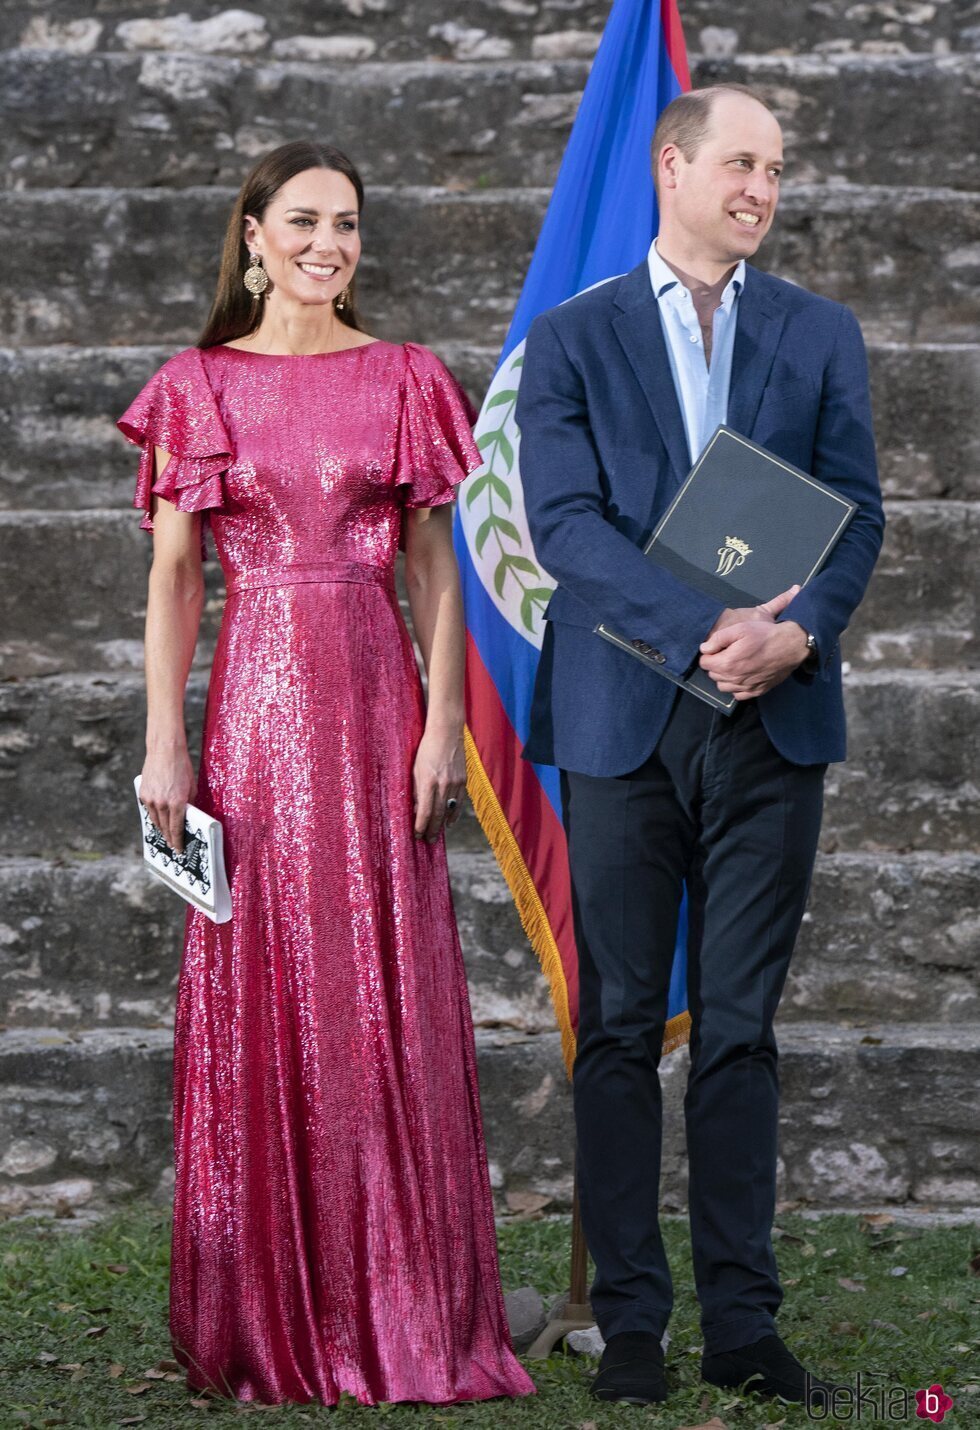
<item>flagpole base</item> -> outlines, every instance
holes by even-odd
[[[589,1329],[596,1324],[590,1305],[569,1303],[563,1306],[559,1317],[549,1322],[525,1353],[528,1359],[546,1359],[566,1335],[573,1331]]]

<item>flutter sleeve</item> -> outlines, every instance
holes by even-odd
[[[405,385],[396,459],[396,482],[400,489],[403,505],[408,508],[430,507],[452,502],[458,485],[484,462],[471,433],[476,414],[458,382],[438,358],[425,347],[405,343],[406,359]]]
[[[152,532],[151,502],[152,494],[164,498],[182,512],[220,511],[226,503],[222,477],[232,459],[232,450],[198,349],[188,349],[168,361],[143,388],[116,425],[141,451],[133,506],[143,510],[142,529]],[[172,454],[161,476],[156,477],[154,448],[159,446]]]

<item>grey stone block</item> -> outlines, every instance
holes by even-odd
[[[825,850],[930,849],[954,851],[975,849],[980,833],[980,804],[975,783],[980,735],[980,674],[965,672],[869,672],[850,675],[846,686],[851,732],[849,764],[830,768],[824,830]],[[68,853],[125,853],[134,847],[130,783],[142,764],[144,697],[141,677],[124,674],[52,676],[0,684],[0,776],[6,784],[7,816],[0,826],[0,854],[47,857]],[[194,673],[189,684],[189,732],[194,751],[205,685],[204,676]],[[76,797],[66,803],[66,789]]]
[[[172,1026],[186,905],[144,872],[138,857],[138,837],[134,842],[134,857],[61,861],[0,861],[0,1023],[11,1026],[77,1029],[119,1026],[155,1028]]]
[[[823,1207],[917,1202],[975,1206],[979,1199],[980,1132],[975,1119],[975,1088],[980,1069],[980,1026],[876,1027],[873,1033],[810,1023],[781,1027],[780,1196]],[[40,1029],[0,1033],[0,1140],[20,1148],[20,1168],[7,1184],[29,1190],[38,1176],[26,1168],[43,1162],[42,1197],[56,1179],[82,1178],[91,1183],[93,1201],[157,1192],[170,1167],[170,1035],[166,1031],[116,1030],[70,1036]],[[570,1205],[573,1149],[571,1102],[556,1033],[517,1040],[481,1033],[476,1040],[492,1184],[503,1205],[507,1194],[535,1192],[558,1210]],[[666,1210],[682,1209],[687,1197],[681,1105],[688,1057],[682,1049],[661,1064],[665,1109],[664,1153],[660,1200]]]
[[[7,577],[0,587],[0,676],[7,679],[77,670],[142,670],[148,569],[152,549],[150,536],[139,529],[139,513],[131,511],[0,512],[0,560]],[[198,663],[210,663],[224,599],[224,583],[217,560],[205,562],[206,595],[197,653]]]
[[[66,1029],[106,1026],[170,1026],[183,937],[185,905],[142,870],[137,839],[131,840],[132,856],[60,860],[0,860],[0,1023],[16,1026],[49,1026]],[[451,849],[452,883],[476,1027],[526,1033],[551,1032],[554,1022],[547,987],[521,929],[508,891],[485,844],[481,853]]]
[[[781,1021],[851,1021],[856,1027],[873,1021],[953,1024],[980,1020],[980,855],[969,852],[955,855],[913,854],[901,856],[869,854],[824,855],[818,858],[808,906],[780,1007]]]
[[[327,140],[351,155],[367,183],[498,187],[552,185],[588,71],[583,61],[527,61],[477,66],[453,63],[334,65],[275,62],[257,64],[213,55],[70,55],[26,50],[0,55],[0,169],[11,187],[239,185],[259,155],[291,139]]]
[[[0,507],[59,508],[128,507],[132,497],[135,466],[135,450],[122,440],[112,424],[144,382],[177,348],[173,346],[88,348],[60,346],[0,350],[0,380],[8,397],[0,413]],[[883,343],[869,347],[880,468],[885,492],[896,498],[980,499],[980,434],[972,417],[980,404],[980,345]],[[433,345],[480,405],[499,357],[496,348],[437,338]]]
[[[683,0],[682,17],[688,50],[712,50],[717,32],[727,36],[726,47],[749,53],[866,49],[871,53],[975,48],[975,28],[980,22],[976,0],[942,0],[929,4],[873,0],[865,4],[836,3],[832,0],[783,0],[779,6],[763,7],[754,0]],[[287,6],[251,8],[265,22],[252,44],[263,42],[259,55],[296,36],[357,38],[373,45],[376,58],[417,59],[458,53],[459,42],[445,36],[447,9],[442,0],[291,0]],[[101,0],[94,12],[90,0],[59,0],[56,19],[47,0],[25,0],[0,12],[0,42],[4,47],[27,43],[115,49],[128,44],[182,44],[185,26],[161,27],[160,20],[180,15],[199,22],[215,15],[215,6],[202,0]],[[529,53],[536,37],[559,36],[571,30],[600,35],[608,17],[610,0],[467,0],[464,23],[455,28],[477,34],[491,47],[510,46],[515,56]],[[136,20],[160,26],[156,31],[119,30]]]
[[[138,1029],[68,1035],[49,1030],[11,1031],[0,1034],[0,1145],[50,1146],[56,1154],[44,1168],[43,1182],[81,1177],[92,1183],[97,1193],[116,1199],[129,1194],[148,1194],[154,1190],[171,1158],[171,1034]],[[27,1172],[12,1181],[30,1186]]]
[[[352,155],[368,183],[500,187],[553,184],[589,68],[582,59],[502,60],[496,63],[316,64],[234,58],[206,54],[86,55],[16,49],[0,57],[0,168],[11,187],[237,185],[259,154],[289,139],[328,139]],[[771,105],[783,125],[796,183],[843,179],[853,184],[931,184],[937,145],[946,155],[942,181],[951,188],[976,188],[980,177],[970,118],[976,107],[979,66],[973,56],[861,57],[828,56],[702,59],[693,66],[693,83],[731,82],[750,85]]]
[[[49,856],[69,850],[84,853],[132,852],[139,839],[131,780],[141,770],[144,756],[145,697],[139,676],[56,676],[0,684],[0,780],[4,785],[6,845],[0,852]],[[198,675],[190,677],[187,703],[189,736],[197,745],[206,681]]]
[[[9,246],[30,248],[37,232],[46,231],[46,242],[32,259],[32,286],[26,290],[13,265],[0,274],[0,298],[8,317],[9,341],[17,345],[192,342],[204,320],[214,284],[222,229],[232,198],[230,191],[210,188],[173,191],[69,190],[21,193],[9,216]],[[771,270],[855,307],[870,341],[974,342],[980,313],[980,198],[948,189],[866,189],[834,185],[786,189],[778,222],[760,257]],[[370,328],[389,339],[427,342],[468,341],[490,346],[502,341],[540,224],[548,192],[534,189],[463,194],[408,188],[372,191],[366,211],[362,293]]]
[[[829,53],[795,58],[737,56],[730,59],[700,59],[692,65],[692,83],[699,85],[728,82],[749,85],[773,109],[783,129],[788,182],[812,184],[837,180],[866,185],[931,185],[937,181],[936,147],[947,156],[942,169],[942,183],[950,188],[976,189],[980,165],[973,151],[971,115],[976,112],[980,64],[974,56],[862,57]]]
[[[0,590],[0,674],[8,677],[103,669],[142,669],[147,573],[151,545],[132,511],[0,512],[0,561],[8,575]],[[980,502],[890,502],[884,547],[867,596],[844,643],[845,654],[855,667],[937,668],[980,664]],[[206,562],[207,595],[198,648],[198,664],[210,662],[224,600],[224,583],[217,561]]]
[[[980,346],[973,344],[925,344],[912,347],[905,344],[881,343],[869,348],[874,413],[883,491],[895,498],[980,498],[980,432],[970,415],[980,409]]]
[[[865,599],[843,641],[844,656],[857,667],[902,668],[976,667],[980,661],[980,503],[912,501],[887,503],[888,522],[882,551]]]
[[[784,1021],[952,1023],[980,1021],[980,855],[926,855],[826,855],[819,857],[808,909],[780,1008]],[[170,1025],[182,943],[185,906],[145,874],[135,856],[96,859],[0,860],[0,1024],[71,1029]],[[481,1030],[528,1035],[552,1032],[555,1023],[546,984],[492,855],[477,831],[478,848],[458,848],[455,834],[449,854],[454,900],[466,965],[474,1023]]]
[[[974,852],[980,842],[980,790],[977,783],[980,755],[980,672],[865,672],[848,678],[849,761],[829,768],[823,842],[825,851],[922,849]]]
[[[980,1074],[980,1026],[973,1024],[952,1028],[939,1025],[914,1027],[881,1025],[869,1030],[836,1029],[820,1023],[781,1029],[780,1196],[816,1204],[861,1206],[876,1201],[975,1205],[980,1187],[980,1127],[975,1116],[977,1079]]]

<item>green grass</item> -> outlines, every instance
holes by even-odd
[[[154,1427],[191,1427],[258,1414],[283,1428],[323,1422],[329,1412],[313,1407],[254,1408],[217,1400],[197,1409],[181,1380],[164,1380],[169,1352],[165,1317],[169,1221],[157,1210],[132,1208],[90,1229],[72,1232],[55,1222],[9,1223],[0,1228],[0,1336],[0,1427],[66,1425],[75,1430],[103,1430],[130,1423]],[[913,1390],[939,1381],[955,1401],[946,1426],[980,1426],[980,1277],[969,1264],[980,1250],[980,1227],[913,1231],[891,1225],[870,1229],[852,1217],[830,1217],[814,1223],[783,1215],[777,1249],[787,1292],[779,1329],[804,1362],[841,1380],[880,1371],[887,1383]],[[587,1396],[592,1363],[569,1355],[530,1365],[539,1393],[534,1399],[448,1408],[342,1406],[332,1415],[343,1424],[370,1426],[380,1418],[396,1427],[524,1427],[528,1430],[588,1430],[640,1425],[672,1430],[718,1418],[727,1428],[812,1425],[803,1410],[707,1388],[699,1382],[700,1339],[684,1222],[673,1220],[665,1226],[677,1295],[668,1360],[671,1399],[660,1410],[601,1406]],[[566,1288],[568,1222],[513,1223],[499,1232],[504,1286],[535,1285],[546,1299]],[[845,1289],[840,1278],[866,1290]]]

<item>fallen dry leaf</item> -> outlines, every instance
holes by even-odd
[[[108,1368],[108,1375],[112,1378],[118,1378],[124,1373],[125,1367],[119,1363],[111,1363]]]
[[[89,1327],[84,1333],[84,1337],[93,1339],[100,1338],[105,1335],[108,1327],[104,1326]]]
[[[715,1416],[710,1420],[696,1426],[686,1426],[678,1427],[678,1430],[728,1430],[727,1426],[719,1417]]]
[[[547,1195],[530,1191],[515,1190],[506,1194],[506,1203],[509,1210],[519,1214],[534,1214],[540,1212],[551,1203],[551,1197]]]
[[[142,1394],[149,1390],[151,1386],[149,1382],[144,1381],[124,1386],[125,1391],[132,1395]]]
[[[591,1420],[590,1421],[580,1422],[579,1430],[597,1430],[597,1425],[595,1421]]]
[[[894,1216],[886,1213],[868,1213],[859,1220],[859,1229],[863,1232],[873,1232],[880,1228],[892,1225],[896,1222]]]
[[[832,1333],[842,1335],[855,1335],[860,1334],[860,1327],[851,1322],[843,1321],[831,1325],[831,1329]]]
[[[917,1313],[916,1318],[922,1321],[929,1321],[936,1318],[938,1314],[936,1311],[928,1310],[921,1313]]]
[[[60,1302],[56,1304],[56,1309],[60,1312],[66,1313],[77,1309],[77,1303],[72,1303]]]
[[[173,1359],[166,1358],[159,1360],[156,1364],[156,1369],[163,1371],[177,1372],[182,1370],[180,1364]]]
[[[56,1366],[56,1370],[72,1372],[81,1369],[81,1363],[60,1363]]]
[[[146,1370],[142,1373],[143,1377],[148,1380],[163,1380],[165,1377],[165,1373],[155,1368]]]
[[[40,1352],[37,1358],[40,1363],[45,1364],[57,1363],[58,1359],[57,1355],[49,1352]]]
[[[191,1398],[189,1402],[194,1408],[209,1410],[211,1402],[209,1400],[201,1398]]]
[[[778,1226],[774,1225],[772,1229],[772,1235],[777,1239],[785,1240],[789,1243],[802,1245],[804,1242],[804,1238],[789,1232]]]
[[[143,1422],[146,1420],[146,1416],[142,1414],[124,1418],[117,1423],[122,1426],[135,1425]]]
[[[70,1202],[63,1198],[58,1198],[55,1204],[54,1215],[56,1219],[74,1219],[76,1214]]]
[[[882,1044],[883,1040],[881,1037],[870,1035],[865,1035],[860,1039],[860,1043],[866,1045],[878,1045]]]
[[[866,1287],[861,1283],[849,1277],[838,1277],[838,1284],[844,1289],[850,1292],[866,1292]]]
[[[968,1263],[970,1272],[975,1275],[980,1275],[980,1253],[976,1253]]]
[[[115,1275],[123,1275],[128,1273],[130,1267],[126,1264],[118,1263],[110,1263],[105,1265],[104,1269],[109,1272]]]
[[[800,1255],[807,1258],[814,1256],[816,1252],[815,1244],[807,1242],[802,1246]]]

